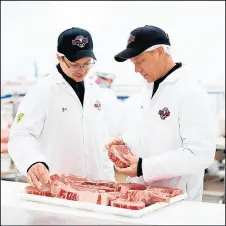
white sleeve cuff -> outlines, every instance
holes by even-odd
[[[142,168],[143,178],[146,184],[147,183],[152,183],[158,179],[155,180],[155,179],[151,177],[150,172],[151,170],[149,169],[153,168],[150,161],[150,158],[142,158]],[[154,170],[158,170],[157,168]]]

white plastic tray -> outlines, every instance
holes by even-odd
[[[156,210],[172,204],[179,201],[183,200],[187,198],[187,194],[183,194],[175,197],[171,199],[169,203],[160,202],[140,210],[132,210],[114,207],[108,206],[99,205],[95,204],[76,201],[67,200],[56,198],[41,196],[22,193],[21,194],[21,198],[25,200],[30,201],[42,203],[55,205],[69,207],[74,208],[91,211],[108,214],[123,216],[133,218],[137,218]]]

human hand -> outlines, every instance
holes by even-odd
[[[50,180],[50,177],[48,169],[46,168],[44,164],[40,163],[36,163],[30,168],[27,174],[27,177],[30,184],[40,189],[42,185],[46,185]]]
[[[125,168],[121,168],[115,165],[114,168],[115,166],[116,171],[119,171],[117,172],[122,173],[128,176],[132,177],[136,177],[137,175],[138,159],[138,158],[130,154],[126,155],[123,155],[124,158],[130,162],[130,166]]]

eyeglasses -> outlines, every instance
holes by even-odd
[[[76,64],[72,66],[71,65],[69,66],[65,60],[63,56],[62,59],[69,69],[74,70],[72,71],[77,71],[81,69],[90,70],[88,69],[92,68],[95,63],[95,61],[96,60],[92,59],[85,63],[81,65],[82,64]]]

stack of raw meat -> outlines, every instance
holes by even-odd
[[[102,205],[137,210],[141,209],[145,207],[153,204],[157,202],[168,202],[170,198],[174,197],[183,193],[183,190],[164,187],[155,187],[150,185],[146,186],[141,184],[129,183],[116,183],[108,181],[99,180],[99,181],[92,180],[85,178],[78,177],[71,175],[61,175],[55,174],[50,177],[51,181],[46,186],[39,189],[28,185],[25,189],[25,193],[29,194],[45,196],[58,198],[76,201],[85,202]]]

